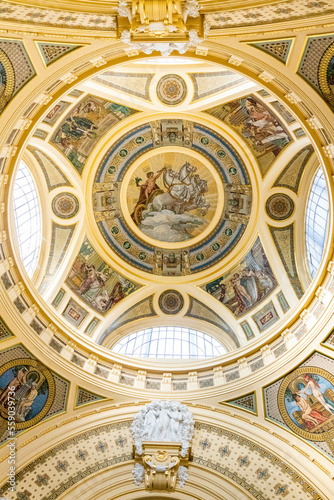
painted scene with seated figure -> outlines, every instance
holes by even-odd
[[[224,275],[205,285],[204,289],[223,304],[237,317],[241,316],[255,307],[262,301],[268,297],[278,285],[267,258],[259,237],[258,237],[250,250],[240,262]]]
[[[8,412],[10,412],[11,408],[15,407],[15,420],[20,423],[29,421],[38,415],[43,409],[49,397],[49,385],[45,375],[46,367],[36,362],[36,366],[22,365],[16,365],[6,370],[0,377],[0,413],[3,419],[8,419]]]
[[[52,138],[50,142],[63,153],[76,169],[81,174],[90,153],[99,140],[109,129],[113,127],[122,120],[137,112],[137,111],[128,107],[93,96],[87,95],[78,105],[71,109],[59,126]]]
[[[228,124],[240,134],[250,147],[257,158],[262,176],[264,176],[278,155],[291,140],[289,133],[281,120],[261,101],[253,95],[249,96],[216,106],[205,112]]]
[[[102,259],[95,250],[86,237],[82,244],[78,255],[66,279],[66,283],[72,291],[92,308],[101,314],[103,314],[125,297],[139,288],[140,286],[119,274]]]
[[[326,377],[312,372],[312,368],[309,369],[305,368],[301,374],[296,373],[285,390],[284,399],[285,408],[291,420],[295,424],[301,429],[313,434],[319,434],[330,430],[334,430],[334,388],[332,384]]]

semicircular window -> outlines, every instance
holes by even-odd
[[[39,201],[36,187],[32,176],[26,165],[21,160],[16,174],[13,191],[13,206],[18,246],[21,259],[28,275],[31,278],[36,268],[41,246],[41,214]]]
[[[219,341],[207,334],[196,330],[180,327],[167,326],[169,327],[159,327],[144,329],[128,335],[124,337],[120,340],[112,347],[112,351],[127,356],[151,358],[180,359],[204,359],[219,356],[224,354],[228,351]]]
[[[328,194],[325,177],[322,168],[319,168],[314,179],[309,196],[306,215],[306,241],[307,257],[309,268],[312,278],[314,278],[320,266],[322,258],[325,243],[328,220],[329,208]]]

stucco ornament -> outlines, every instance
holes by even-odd
[[[143,482],[145,473],[144,468],[144,466],[138,463],[136,463],[134,469],[133,468],[132,473],[134,476],[134,482],[138,487]]]
[[[139,9],[138,2],[132,1],[132,13],[130,9],[130,4],[125,0],[119,0],[117,8],[119,32],[119,36],[121,41],[128,46],[127,50],[134,51],[141,51],[146,54],[150,54],[154,51],[160,52],[163,57],[167,57],[174,51],[184,54],[189,48],[196,47],[204,41],[208,31],[204,28],[204,39],[198,35],[202,32],[200,11],[201,7],[197,0],[186,0],[183,6],[180,2],[174,2],[171,0],[155,0],[155,2],[148,2],[144,0],[139,0]],[[143,34],[148,35],[153,41],[143,41]],[[188,17],[197,18],[197,22],[192,21],[187,23]],[[175,41],[180,38],[185,41]],[[172,16],[169,12],[173,12]],[[172,36],[176,34],[180,36]]]
[[[185,485],[185,483],[188,477],[188,471],[187,467],[183,466],[180,466],[178,469],[178,479],[180,487],[184,487]]]
[[[157,400],[147,404],[134,418],[131,430],[135,443],[136,451],[138,455],[142,455],[143,451],[142,445],[143,441],[174,442],[182,442],[181,456],[185,457],[188,451],[194,432],[194,422],[192,414],[187,407],[179,402],[173,401],[163,401]]]

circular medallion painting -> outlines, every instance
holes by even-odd
[[[267,199],[266,204],[266,211],[269,217],[270,217],[274,220],[278,220],[279,221],[287,219],[293,214],[294,210],[294,203],[292,199],[287,195],[280,193],[274,194]]]
[[[195,158],[183,153],[167,152],[153,156],[138,166],[133,173],[127,187],[127,204],[130,217],[135,225],[145,236],[161,242],[178,243],[184,242],[200,235],[208,226],[216,211],[218,203],[218,191],[216,182],[212,174],[204,164]]]
[[[285,423],[292,430],[299,436],[312,441],[325,441],[334,437],[334,379],[333,375],[321,368],[309,366],[305,366],[295,370],[284,379],[279,389],[278,398],[279,408]]]
[[[20,358],[8,362],[0,368],[0,414],[3,419],[13,421],[10,417],[15,409],[15,426],[16,430],[21,430],[32,426],[39,422],[48,412],[54,400],[55,394],[55,386],[53,377],[50,371],[43,365],[36,360],[25,358]]]
[[[68,219],[74,217],[77,213],[79,209],[79,202],[76,196],[70,193],[60,193],[53,198],[52,203],[52,209],[55,215],[63,219]]]
[[[166,105],[170,106],[174,106],[179,104],[183,102],[186,97],[187,93],[187,87],[185,81],[179,76],[174,74],[170,74],[162,77],[159,81],[157,85],[157,95],[160,101]]]
[[[184,304],[184,300],[182,296],[178,291],[172,290],[167,290],[161,294],[159,298],[159,307],[165,314],[172,315],[176,314],[182,310]]]

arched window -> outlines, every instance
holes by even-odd
[[[209,335],[199,331],[187,328],[170,326],[166,327],[159,327],[144,329],[128,335],[121,339],[112,347],[112,351],[127,356],[151,358],[180,359],[204,359],[222,355],[227,352],[226,348],[218,341]]]
[[[15,223],[20,257],[28,275],[31,278],[36,268],[37,263],[40,251],[41,241],[41,221],[40,206],[36,187],[32,176],[26,165],[21,161],[18,168],[15,179],[13,193],[13,206]]]
[[[325,243],[328,220],[329,208],[328,193],[324,174],[322,169],[319,168],[314,179],[308,201],[306,217],[306,239],[307,257],[309,268],[312,278],[315,276],[320,266]]]

